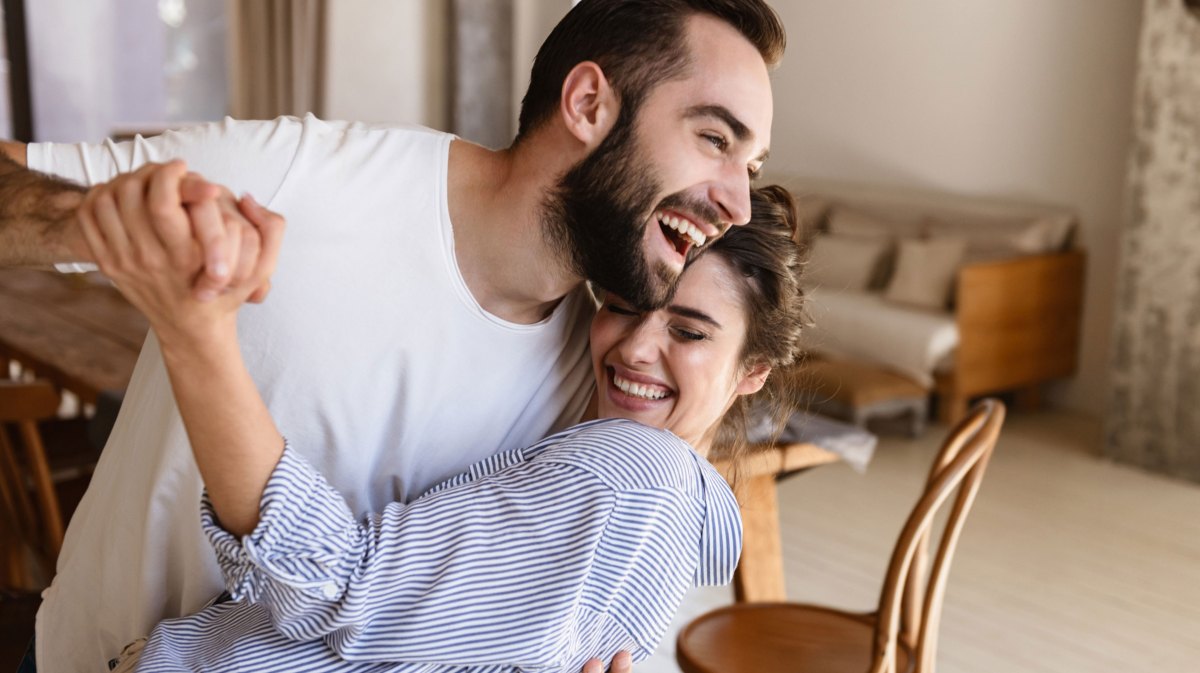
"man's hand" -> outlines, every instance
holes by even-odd
[[[619,651],[612,659],[611,664],[610,673],[632,673],[632,659],[630,653],[625,651]],[[603,673],[604,669],[604,663],[599,659],[591,659],[585,665],[583,669],[583,673]]]

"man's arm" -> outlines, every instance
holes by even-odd
[[[26,168],[26,146],[21,143],[0,141],[0,266],[44,266],[64,262],[93,262],[76,224],[75,214],[85,195],[85,188]]]
[[[200,176],[178,170],[179,163],[147,164],[132,172],[88,188],[27,168],[27,145],[0,140],[0,267],[25,266],[48,266],[63,262],[97,262],[79,227],[79,211],[106,199],[114,202],[122,218],[146,220],[160,238],[173,227],[162,213],[186,212],[198,257],[192,272],[193,296],[206,301],[243,282],[255,259],[239,259],[239,242],[253,232],[254,224],[247,221],[237,199],[225,188],[209,183]],[[249,298],[252,303],[264,300],[269,286],[265,285]],[[176,253],[171,262],[181,264],[185,260]],[[168,182],[170,188],[151,189]],[[178,211],[181,204],[187,211]]]

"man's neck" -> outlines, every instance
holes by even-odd
[[[556,248],[545,234],[542,205],[546,195],[569,165],[570,158],[546,148],[526,145],[505,150],[494,151],[456,139],[450,146],[448,196],[457,263],[468,288],[478,303],[488,312],[510,322],[528,324],[544,320],[564,297],[583,281],[574,271],[565,251]]]

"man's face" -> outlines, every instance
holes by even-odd
[[[663,306],[669,300],[688,255],[728,229],[749,221],[749,181],[766,158],[772,114],[772,98],[766,66],[755,48],[732,27],[707,15],[689,18],[687,32],[692,65],[685,77],[659,84],[647,96],[631,124],[623,115],[598,148],[561,178],[555,198],[549,202],[554,219],[560,220],[578,268],[587,278],[644,311]]]

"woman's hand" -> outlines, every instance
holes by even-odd
[[[81,230],[101,271],[111,278],[129,300],[146,315],[164,347],[202,343],[215,336],[235,333],[237,309],[243,302],[264,295],[276,263],[284,225],[284,218],[263,208],[247,196],[236,204],[236,216],[219,202],[232,198],[228,191],[212,185],[196,174],[189,173],[182,161],[149,165],[90,189],[78,212]],[[194,290],[214,275],[204,256],[213,250],[216,241],[221,247],[221,258],[235,260],[233,268],[218,268],[216,273],[226,284],[221,292]]]
[[[611,663],[610,673],[632,673],[632,659],[629,652],[622,651],[613,656]],[[583,673],[603,673],[604,669],[604,663],[599,659],[591,659],[584,666]]]
[[[164,362],[197,465],[222,525],[239,536],[256,527],[262,492],[283,450],[283,441],[242,360],[236,332],[236,311],[245,300],[262,293],[275,267],[285,222],[247,197],[236,204],[236,217],[217,202],[232,195],[189,172],[181,161],[163,165],[150,164],[89,191],[78,211],[79,225],[99,267],[148,318],[159,340]],[[213,290],[210,265],[215,259],[228,266],[215,270],[222,291]],[[205,259],[217,241],[222,255]]]

